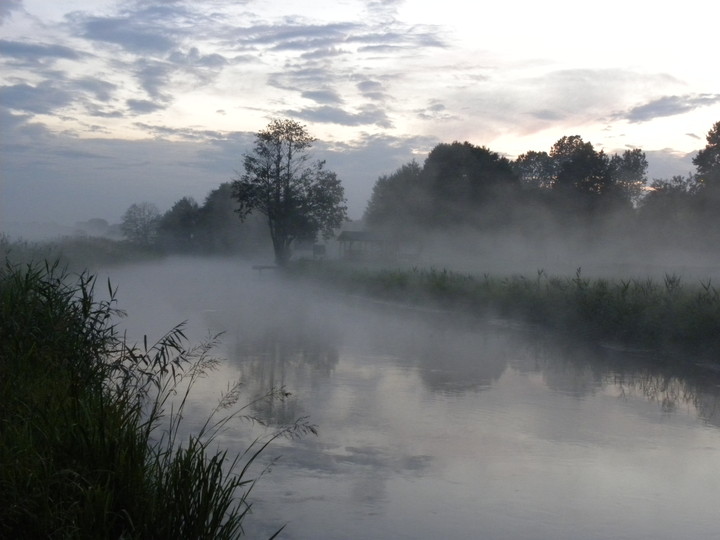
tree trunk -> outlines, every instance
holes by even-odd
[[[290,242],[285,239],[277,239],[273,238],[273,245],[275,257],[275,264],[281,267],[286,267],[289,262],[291,255]]]

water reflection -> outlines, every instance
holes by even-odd
[[[473,320],[332,296],[271,280],[243,280],[219,293],[208,283],[197,284],[196,273],[162,265],[153,279],[143,278],[132,291],[145,300],[143,314],[149,321],[163,320],[161,330],[186,317],[205,329],[225,332],[222,354],[229,360],[216,381],[202,381],[209,390],[203,401],[239,377],[248,400],[282,384],[293,394],[288,400],[257,404],[252,413],[272,423],[285,425],[307,414],[321,433],[298,440],[277,440],[267,458],[283,457],[254,489],[254,514],[247,524],[248,537],[266,537],[282,523],[289,523],[281,536],[287,540],[337,538],[511,538],[515,539],[686,538],[718,537],[716,503],[720,485],[720,417],[717,413],[719,373],[710,366],[695,366],[692,360],[675,361],[658,353],[623,350],[611,344],[596,345],[503,320]],[[180,296],[158,305],[149,301],[172,275],[175,286],[194,290],[185,304]],[[222,440],[241,449],[254,434],[244,424]],[[217,275],[232,284],[238,269],[209,265],[202,275]]]

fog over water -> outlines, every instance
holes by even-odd
[[[253,489],[253,512],[245,524],[248,537],[266,537],[287,522],[280,539],[391,538],[511,538],[515,539],[710,538],[720,534],[716,505],[720,484],[719,375],[689,361],[684,369],[658,369],[651,353],[630,353],[561,338],[511,320],[470,318],[410,310],[333,293],[267,273],[260,275],[246,262],[235,259],[176,259],[112,269],[108,273],[118,289],[119,307],[129,312],[120,324],[131,341],[151,340],[185,319],[190,341],[223,331],[216,353],[226,361],[195,388],[186,417],[188,430],[199,424],[231,382],[240,379],[246,401],[280,384],[293,394],[286,402],[260,402],[251,412],[277,426],[307,415],[320,432],[297,440],[278,439],[262,459],[280,458]],[[221,435],[219,445],[239,452],[264,429],[238,422]]]

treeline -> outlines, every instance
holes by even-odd
[[[458,142],[436,145],[422,166],[413,160],[376,182],[364,216],[369,228],[398,243],[416,241],[428,233],[439,232],[444,234],[457,229],[484,231],[511,231],[529,239],[583,237],[599,240],[622,237],[639,245],[650,242],[679,243],[699,248],[717,245],[720,233],[720,121],[707,134],[707,145],[693,160],[696,171],[687,175],[649,181],[647,177],[648,163],[644,152],[638,148],[610,155],[598,150],[579,136],[565,136],[556,142],[549,151],[530,151],[510,160],[486,148]]]
[[[231,198],[232,184],[228,181],[210,192],[201,206],[191,197],[184,197],[174,203],[172,207],[163,214],[154,204],[145,202],[131,205],[123,216],[121,226],[122,234],[131,242],[140,246],[153,247],[165,252],[178,253],[219,254],[252,254],[268,248],[270,242],[266,220],[260,215],[250,215],[245,221],[241,222],[235,210],[238,204]]]

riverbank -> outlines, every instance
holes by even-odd
[[[18,265],[7,263],[0,271],[0,538],[236,538],[242,535],[242,523],[251,506],[247,498],[253,485],[251,465],[270,441],[281,434],[314,429],[298,423],[257,441],[237,456],[216,448],[213,440],[229,419],[243,417],[243,409],[236,406],[232,391],[219,404],[200,432],[185,438],[179,435],[184,405],[193,382],[218,363],[211,355],[213,339],[192,348],[187,345],[182,326],[174,328],[155,343],[128,346],[115,328],[115,320],[122,315],[115,307],[114,291],[108,282],[108,300],[95,301],[93,276],[85,272],[73,277],[56,265],[37,263]]]
[[[335,288],[347,293],[432,309],[450,310],[478,316],[511,317],[613,346],[654,350],[663,353],[693,354],[716,359],[720,346],[720,292],[710,281],[693,284],[685,283],[677,275],[666,275],[662,281],[649,279],[592,279],[584,277],[580,269],[571,277],[548,276],[541,270],[534,276],[500,276],[463,274],[443,269],[388,269],[365,267],[329,261],[299,261],[288,268],[290,275]]]

